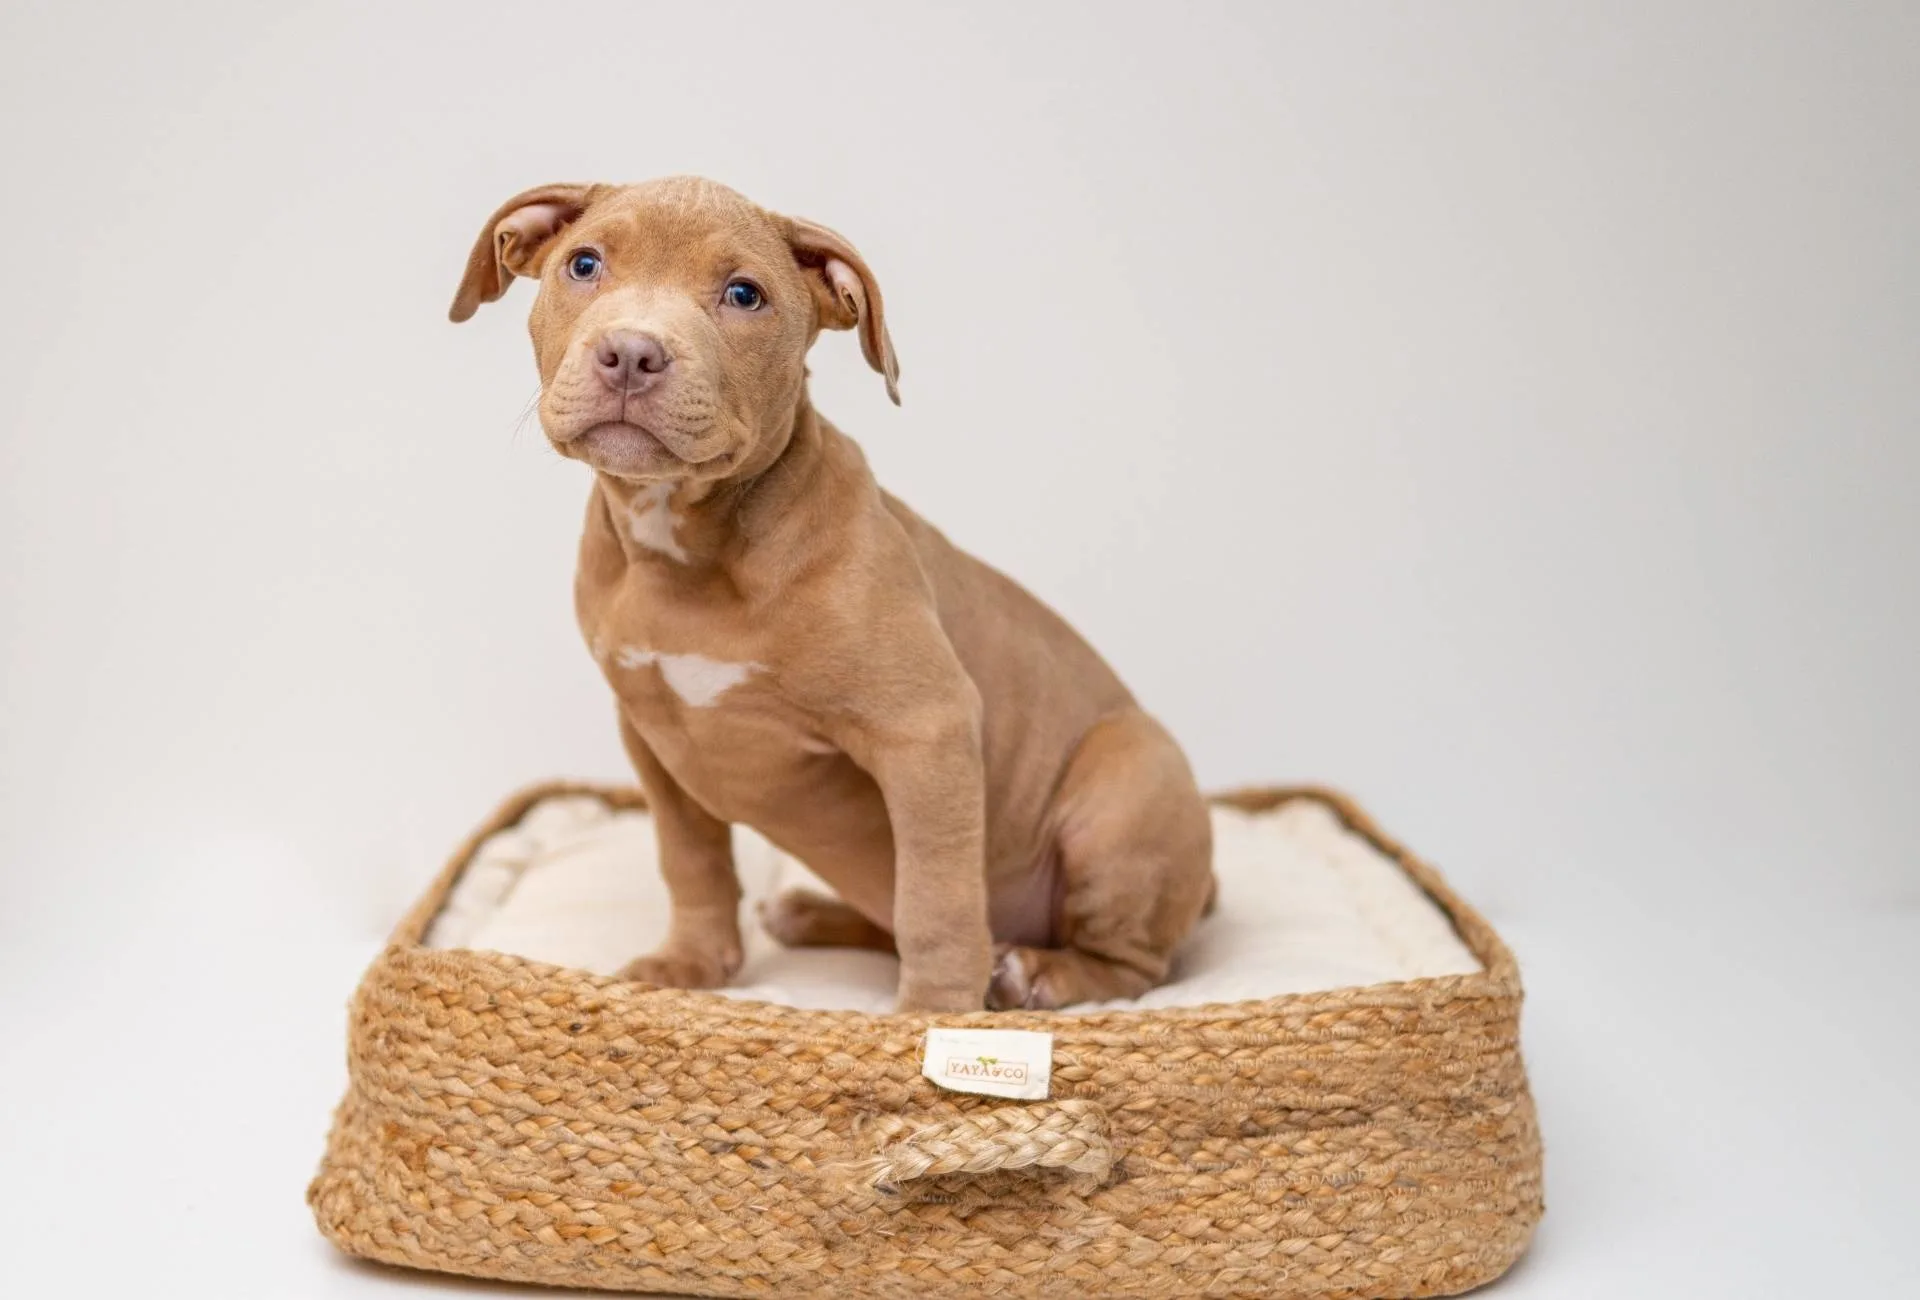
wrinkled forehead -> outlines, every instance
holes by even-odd
[[[568,234],[574,242],[598,244],[608,254],[617,275],[622,271],[661,273],[679,266],[704,271],[727,261],[770,271],[791,260],[790,251],[771,214],[724,185],[698,177],[674,177],[617,188],[597,197]]]

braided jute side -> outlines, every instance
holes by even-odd
[[[619,807],[641,806],[634,792],[550,785],[516,796],[460,850],[366,974],[350,1008],[349,1088],[308,1196],[322,1231],[347,1252],[385,1262],[527,1283],[721,1296],[1040,1297],[1127,1296],[1409,1297],[1458,1293],[1501,1274],[1524,1249],[1541,1211],[1541,1147],[1518,1045],[1521,983],[1506,946],[1434,871],[1387,840],[1347,801],[1323,791],[1244,791],[1223,800],[1256,813],[1294,798],[1317,798],[1402,865],[1445,911],[1485,969],[1467,974],[1230,1004],[1082,1015],[1022,1011],[937,1017],[942,1026],[1049,1030],[1054,1036],[1051,1098],[1030,1104],[942,1091],[920,1075],[920,1042],[933,1017],[817,1012],[638,985],[494,953],[422,948],[423,932],[479,842],[552,793],[592,793]]]

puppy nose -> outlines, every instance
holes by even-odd
[[[640,390],[650,385],[671,363],[671,358],[660,340],[649,334],[632,330],[613,330],[603,335],[596,346],[594,358],[597,374],[609,387],[622,391]]]

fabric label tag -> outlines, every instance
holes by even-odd
[[[927,1029],[924,1045],[922,1071],[924,1077],[949,1090],[1017,1099],[1043,1099],[1049,1096],[1051,1068],[1052,1034],[1044,1032],[935,1027]]]

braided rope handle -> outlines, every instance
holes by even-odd
[[[845,1166],[855,1179],[887,1193],[913,1179],[958,1173],[978,1174],[999,1170],[1061,1169],[1102,1181],[1110,1172],[1115,1159],[1105,1110],[1093,1101],[1069,1099],[1050,1104],[1011,1106],[965,1114],[927,1125],[896,1117],[884,1117],[874,1124],[881,1137],[874,1156]]]

